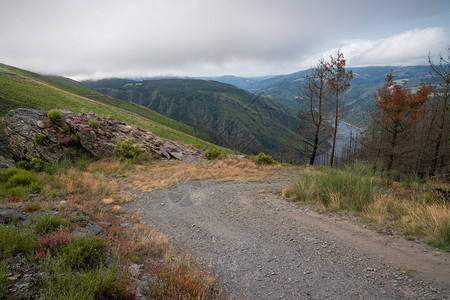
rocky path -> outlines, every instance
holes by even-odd
[[[137,199],[126,207],[142,211],[146,220],[168,236],[171,242],[203,264],[210,267],[226,295],[233,299],[440,299],[450,299],[450,253],[443,252],[422,243],[406,240],[399,236],[382,235],[354,224],[315,213],[312,206],[301,206],[289,203],[274,194],[289,183],[284,178],[270,178],[267,182],[237,183],[233,182],[219,183],[212,180],[184,182],[168,189],[141,194],[137,193]],[[404,270],[413,276],[407,277]]]

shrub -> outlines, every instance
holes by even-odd
[[[77,133],[74,133],[70,135],[70,137],[72,140],[76,142],[76,140],[77,142],[79,138]]]
[[[35,175],[30,172],[26,171],[27,170],[18,169],[19,171],[17,172],[8,179],[6,188],[11,188],[21,186],[25,186],[32,187],[33,191],[36,192],[40,192],[41,189],[40,186],[38,179]]]
[[[50,120],[54,120],[52,121],[58,120],[62,118],[62,114],[59,110],[55,109],[50,110],[47,114],[47,116]]]
[[[30,168],[30,167],[29,163],[25,160],[21,160],[15,163],[15,167],[20,169],[29,170]]]
[[[70,222],[66,220],[54,215],[50,213],[46,213],[38,216],[32,225],[32,228],[37,232],[41,234],[46,234],[57,229],[62,226],[66,226],[65,227],[69,226]]]
[[[220,156],[220,152],[215,149],[216,148],[212,148],[212,149],[205,152],[204,156],[209,160],[213,160],[219,157]]]
[[[25,211],[30,212],[41,210],[41,205],[40,207],[39,203],[35,202],[29,202],[25,207]]]
[[[44,142],[47,137],[45,134],[40,134],[36,133],[35,136],[35,140],[36,144],[41,145],[43,145]]]
[[[85,270],[96,267],[100,266],[103,262],[106,254],[107,248],[107,242],[97,237],[87,237],[76,239],[71,243],[61,248],[61,254],[70,268],[80,270]]]
[[[124,141],[118,142],[114,150],[115,154],[122,159],[135,161],[140,159],[142,153],[142,149],[140,145],[135,145],[133,144],[134,140],[133,138],[129,138]]]
[[[67,245],[72,242],[73,242],[74,238],[68,231],[61,230],[45,235],[37,242],[36,255],[37,257],[41,258],[54,255],[59,252],[62,247]]]
[[[40,159],[38,159],[34,158],[34,160],[33,158],[29,164],[30,165],[30,169],[36,172],[40,172],[49,167],[49,163]]]
[[[261,152],[257,156],[253,156],[252,159],[254,161],[259,164],[275,164],[276,162],[277,161],[273,160],[271,156]]]
[[[10,168],[2,172],[0,172],[0,182],[7,182],[11,177],[20,172],[21,172],[21,169],[17,168]]]
[[[94,128],[96,128],[98,124],[97,119],[89,119],[89,127]]]
[[[63,139],[63,143],[65,146],[69,146],[73,141],[70,137],[64,137]]]
[[[11,254],[18,251],[22,251],[26,252],[30,254],[34,251],[35,247],[35,238],[33,232],[28,229],[18,228],[14,226],[8,226],[0,224],[0,257],[4,254]]]

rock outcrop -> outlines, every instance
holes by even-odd
[[[85,151],[98,158],[114,156],[114,148],[118,142],[134,137],[134,143],[139,144],[147,155],[160,158],[184,160],[202,155],[202,150],[179,143],[164,139],[144,130],[140,130],[128,125],[109,118],[101,117],[93,113],[85,114],[74,113],[68,110],[61,110],[62,118],[52,120],[47,117],[47,111],[42,111],[31,109],[16,109],[8,112],[4,119],[6,126],[5,130],[9,140],[9,147],[14,160],[39,158],[54,163],[60,161],[72,148],[81,151]]]

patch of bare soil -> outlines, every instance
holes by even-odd
[[[419,241],[409,241],[398,235],[379,234],[343,217],[337,218],[316,213],[313,205],[295,205],[278,196],[283,188],[291,183],[290,178],[276,172],[260,182],[217,182],[210,179],[181,182],[169,188],[149,192],[135,191],[136,200],[127,204],[126,209],[141,211],[146,222],[152,224],[168,236],[170,241],[182,251],[188,253],[195,259],[211,269],[224,293],[233,299],[409,299],[450,299],[450,254],[436,249]]]

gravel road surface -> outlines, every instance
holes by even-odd
[[[137,192],[136,200],[127,205],[127,209],[143,211],[144,220],[163,232],[176,247],[211,269],[224,293],[231,299],[450,299],[450,253],[443,252],[421,242],[405,240],[402,236],[381,234],[365,228],[360,224],[316,213],[313,205],[296,205],[277,195],[282,188],[290,184],[289,179],[274,176],[263,182],[252,182],[248,183],[232,182],[219,183],[212,180],[182,182],[167,189],[144,193]],[[405,276],[406,270],[412,277]]]

